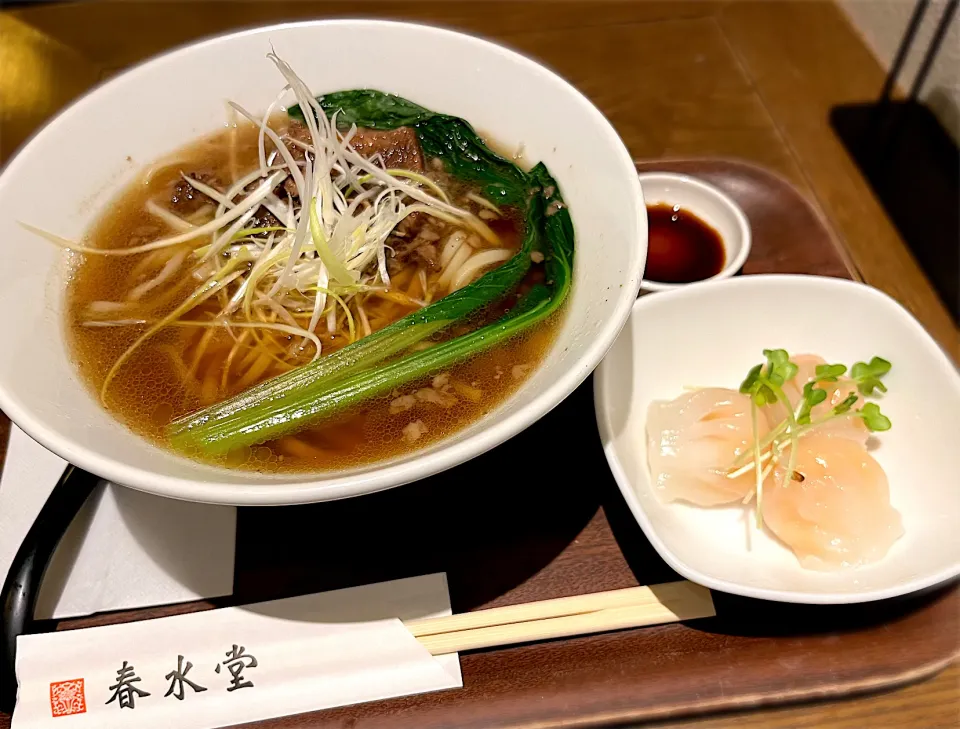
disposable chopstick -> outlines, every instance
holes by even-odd
[[[648,587],[640,587],[529,603],[462,614],[441,618],[412,621],[405,624],[424,646],[434,655],[467,650],[631,628],[713,616],[715,611],[709,589],[683,581]]]
[[[404,623],[414,636],[418,637],[436,634],[566,616],[612,608],[677,603],[683,604],[709,592],[700,586],[686,580],[652,586],[645,586],[551,599],[436,618],[409,621]]]

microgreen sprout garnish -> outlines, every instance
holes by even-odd
[[[797,416],[797,422],[802,425],[810,423],[811,417],[811,412],[813,408],[826,400],[828,394],[825,390],[816,387],[816,382],[810,381],[805,384],[803,389],[801,403]]]
[[[863,405],[859,412],[860,417],[862,417],[868,429],[874,432],[879,432],[889,430],[892,425],[891,421],[881,412],[879,407],[876,403],[870,402]]]
[[[740,387],[740,392],[751,396],[755,404],[759,407],[776,402],[778,398],[776,390],[795,376],[798,370],[797,366],[789,360],[789,355],[784,349],[764,350],[763,353],[767,359],[766,364],[759,364],[752,368]]]
[[[886,386],[881,382],[881,378],[891,370],[891,362],[879,357],[873,357],[869,363],[859,362],[853,365],[851,369],[851,378],[857,383],[859,391],[865,395],[871,395],[875,389],[883,393],[887,391]]]
[[[815,374],[818,382],[835,382],[847,372],[847,366],[840,364],[827,364],[815,366]]]
[[[757,526],[762,528],[762,486],[767,474],[775,467],[779,450],[778,442],[774,440],[770,445],[773,456],[766,468],[762,468],[762,457],[757,425],[758,409],[766,405],[782,404],[787,412],[786,430],[792,445],[795,445],[798,425],[792,406],[782,388],[784,384],[794,378],[798,371],[797,365],[790,361],[788,353],[784,349],[762,350],[767,362],[752,368],[741,385],[740,392],[751,396],[751,417],[754,435],[753,462],[756,479],[757,515]],[[795,460],[795,448],[791,448],[790,460]]]
[[[844,415],[850,411],[859,398],[856,394],[852,393],[841,402],[834,407],[831,412],[831,415],[836,416]]]
[[[766,361],[751,368],[740,386],[740,392],[751,397],[752,447],[735,460],[728,471],[727,478],[738,478],[752,470],[756,475],[757,527],[762,527],[762,500],[763,484],[767,477],[778,465],[783,452],[789,448],[789,456],[785,473],[795,482],[802,483],[805,477],[795,471],[797,452],[800,438],[826,423],[839,418],[859,418],[872,433],[889,430],[892,422],[882,413],[878,403],[865,401],[865,396],[874,396],[874,392],[884,393],[888,390],[881,380],[891,369],[891,362],[876,356],[868,362],[858,362],[849,369],[848,381],[857,388],[824,414],[814,417],[814,409],[828,400],[828,391],[819,385],[839,382],[848,372],[847,365],[837,364],[817,365],[813,377],[802,383],[793,383],[802,388],[799,401],[793,406],[783,389],[784,385],[795,378],[799,369],[784,349],[763,350]],[[760,408],[780,405],[786,415],[763,438],[759,437],[758,423]]]

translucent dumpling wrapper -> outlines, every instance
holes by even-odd
[[[750,398],[734,390],[719,388],[706,388],[684,394],[669,402],[659,401],[652,403],[648,412],[647,429],[649,464],[658,496],[664,501],[680,500],[703,506],[708,506],[741,501],[755,488],[755,474],[747,473],[732,479],[726,476],[737,457],[753,448],[753,430]],[[770,428],[763,412],[757,412],[758,437],[763,438]]]
[[[805,568],[827,570],[856,566],[881,560],[904,531],[900,515],[891,505],[887,478],[882,468],[860,444],[853,440],[815,433],[799,439],[793,477],[788,477],[786,465],[791,448],[786,448],[778,466],[764,484],[763,523],[783,542],[792,549]]]

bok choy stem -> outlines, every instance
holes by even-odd
[[[382,366],[335,380],[322,390],[309,393],[297,392],[268,408],[258,407],[237,411],[232,418],[207,422],[202,429],[172,434],[173,444],[178,447],[200,447],[205,454],[214,455],[272,440],[303,428],[305,424],[330,416],[370,398],[385,394],[402,384],[430,374],[469,358],[502,342],[545,318],[558,307],[545,286],[537,286],[528,293],[512,311],[496,322],[457,338]]]

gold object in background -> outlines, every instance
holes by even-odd
[[[96,83],[101,75],[101,69],[69,48],[9,14],[0,14],[0,124],[0,162],[5,162],[16,149],[42,124],[68,103]]]

